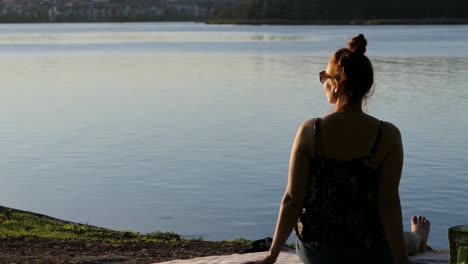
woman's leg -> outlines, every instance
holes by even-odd
[[[387,243],[386,242],[372,248],[348,248],[324,250],[320,250],[309,245],[297,239],[296,244],[296,252],[300,260],[305,264],[344,264],[342,263],[350,264],[365,264],[369,263],[376,264],[374,263],[383,264],[392,264],[394,263],[391,251]]]
[[[296,245],[296,252],[300,260],[305,264],[311,264],[315,263],[319,264],[323,263],[323,261],[320,252],[316,249],[310,247],[310,246],[298,239],[297,238]]]
[[[427,242],[430,230],[430,222],[423,216],[413,216],[411,219],[411,232],[406,232],[404,233],[406,245],[407,247],[408,255],[414,255],[420,253],[422,253],[426,251]]]

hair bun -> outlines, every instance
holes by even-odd
[[[367,41],[363,34],[359,34],[359,35],[352,38],[351,41],[348,42],[347,47],[347,48],[353,52],[363,55],[366,51]]]

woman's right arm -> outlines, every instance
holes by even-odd
[[[403,148],[400,131],[392,124],[386,123],[386,132],[388,133],[391,145],[383,161],[382,172],[379,189],[379,211],[384,230],[385,236],[390,246],[395,264],[408,264],[408,258],[403,231],[402,213],[399,192],[399,186],[403,164]]]

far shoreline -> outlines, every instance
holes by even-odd
[[[215,24],[220,25],[220,24],[243,25],[333,25],[337,26],[360,25],[468,25],[468,18],[452,19],[446,19],[440,18],[442,19],[360,19],[326,20],[297,20],[275,19],[213,19],[206,21],[206,24]]]
[[[277,19],[218,19],[196,20],[156,20],[152,21],[148,20],[125,20],[119,21],[115,20],[93,21],[84,20],[82,21],[38,21],[2,20],[0,17],[0,25],[5,24],[80,24],[91,23],[95,24],[108,23],[120,24],[129,23],[195,23],[211,25],[252,25],[305,26],[335,26],[378,25],[406,25],[410,26],[421,25],[468,25],[468,18],[441,18],[411,19],[344,19],[324,20],[320,19],[314,20],[299,20]]]

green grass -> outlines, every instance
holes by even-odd
[[[71,222],[65,221],[47,216],[0,206],[0,239],[11,238],[41,238],[63,240],[79,240],[92,241],[115,242],[123,242],[152,241],[156,242],[169,241],[179,241],[183,240],[180,235],[170,232],[154,232],[146,234],[141,234],[137,232],[125,231],[119,231]]]
[[[246,248],[250,247],[250,246],[252,242],[253,241],[242,238],[239,238],[230,240],[226,241],[222,241],[224,242],[228,245],[242,245]]]
[[[94,226],[66,221],[35,213],[23,211],[11,208],[0,206],[0,239],[13,238],[41,238],[55,240],[75,240],[101,242],[119,243],[124,242],[163,242],[167,241],[171,242],[184,241],[203,241],[203,237],[187,239],[173,232],[160,232],[158,231],[145,234],[129,231],[118,231]],[[219,241],[228,245],[241,245],[246,247],[250,246],[252,241],[241,238],[227,241]]]

